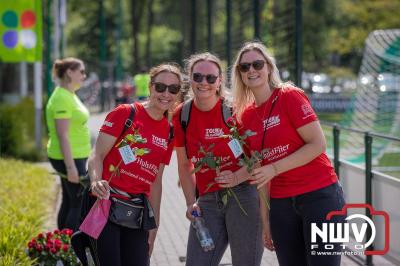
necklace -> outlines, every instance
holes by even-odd
[[[261,149],[260,150],[261,154],[263,154],[264,145],[265,135],[266,137],[266,132],[268,125],[269,120],[272,112],[274,108],[276,102],[278,98],[278,96],[275,96],[273,100],[272,99],[272,103],[267,119],[263,121],[262,119],[263,129],[263,133],[261,145]],[[264,162],[264,156],[262,156],[261,164],[262,163]]]

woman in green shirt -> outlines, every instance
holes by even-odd
[[[58,84],[48,101],[46,108],[46,117],[49,134],[49,138],[47,149],[49,160],[55,170],[59,173],[66,176],[66,178],[61,178],[62,190],[62,202],[58,217],[58,228],[62,229],[64,228],[77,229],[80,212],[80,191],[79,176],[85,175],[87,159],[90,153],[91,148],[90,143],[90,133],[87,123],[89,116],[89,111],[80,100],[75,93],[81,86],[86,77],[84,64],[81,60],[74,58],[66,58],[61,60],[56,60],[52,70],[53,78]]]

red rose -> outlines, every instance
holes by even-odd
[[[50,251],[50,252],[54,254],[58,251],[54,248],[51,248]]]
[[[59,246],[60,248],[62,244],[61,240],[57,239],[55,239],[54,242],[55,246],[59,248]]]
[[[54,231],[54,235],[55,234],[59,235],[60,234],[60,230],[59,229],[55,229]]]
[[[39,239],[43,239],[44,237],[43,233],[39,233],[37,237]]]
[[[51,232],[47,232],[46,234],[46,238],[49,239],[52,237],[53,237],[53,233]]]
[[[64,246],[63,244],[62,250],[65,252],[67,252],[69,248],[69,245],[65,244]]]
[[[38,245],[37,244],[36,249],[38,252],[42,252],[43,250],[43,246],[42,245]]]
[[[34,243],[33,242],[29,242],[28,245],[29,248],[33,248],[34,247]]]

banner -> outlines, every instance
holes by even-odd
[[[0,0],[0,61],[5,62],[30,62],[41,61],[42,57],[42,11],[41,6],[42,0],[7,0],[9,1]]]

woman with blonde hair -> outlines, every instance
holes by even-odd
[[[54,62],[52,72],[54,81],[59,85],[54,90],[49,99],[46,106],[46,118],[49,134],[49,138],[47,148],[47,152],[50,163],[55,170],[67,178],[61,178],[62,194],[62,201],[57,220],[58,228],[62,229],[64,228],[77,229],[80,213],[81,191],[83,187],[79,184],[81,176],[85,175],[87,160],[91,150],[90,139],[90,132],[87,124],[89,117],[89,111],[75,93],[81,86],[86,76],[84,63],[79,59],[70,57],[70,58],[59,59]]]
[[[102,126],[93,151],[89,159],[89,170],[92,198],[106,198],[110,195],[112,202],[109,219],[97,240],[92,239],[91,243],[97,265],[107,266],[130,265],[148,266],[159,224],[162,187],[162,177],[165,165],[169,164],[173,148],[173,128],[167,118],[168,110],[172,108],[178,98],[181,89],[182,75],[180,69],[174,64],[167,63],[154,67],[150,70],[149,97],[148,101],[142,103],[124,104],[117,107],[108,114]],[[134,208],[123,217],[118,216],[119,209],[123,210],[128,205]],[[136,216],[126,222],[125,217]]]
[[[234,94],[235,111],[237,118],[243,124],[243,130],[250,130],[257,133],[247,138],[247,143],[251,151],[257,151],[261,153],[261,166],[253,170],[250,180],[260,188],[266,189],[266,184],[270,185],[270,199],[269,222],[271,229],[272,239],[266,236],[264,245],[268,248],[275,248],[280,265],[340,265],[340,255],[314,255],[316,251],[324,251],[325,244],[332,244],[334,249],[328,251],[340,251],[340,243],[323,243],[320,238],[313,244],[311,237],[311,223],[321,224],[327,222],[343,222],[344,218],[338,215],[327,221],[326,216],[329,212],[342,209],[344,205],[343,192],[333,168],[325,152],[326,142],[318,118],[303,91],[291,84],[282,82],[274,59],[263,44],[258,42],[250,42],[244,44],[237,56],[232,71],[232,83]],[[264,232],[269,231],[268,227]]]
[[[202,247],[197,238],[193,224],[190,228],[187,250],[186,265],[194,266],[199,265],[218,265],[229,243],[230,246],[233,265],[254,266],[260,265],[263,252],[261,233],[261,223],[258,192],[255,187],[248,184],[244,178],[219,179],[218,174],[226,171],[235,173],[239,168],[237,155],[229,148],[229,139],[221,137],[231,132],[224,115],[229,104],[224,97],[223,74],[220,60],[214,55],[210,53],[193,54],[187,61],[186,70],[190,80],[192,98],[179,106],[175,112],[173,121],[176,129],[175,140],[175,145],[178,161],[178,171],[187,206],[186,216],[192,222],[197,215],[202,216],[214,242],[214,247]],[[205,151],[212,153],[214,163],[204,163]],[[226,187],[236,195],[238,201],[232,196],[228,197]],[[184,120],[185,112],[188,117]],[[219,162],[215,161],[220,158]]]

